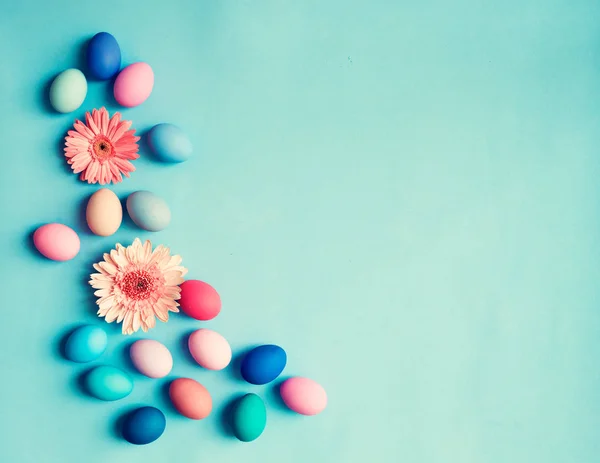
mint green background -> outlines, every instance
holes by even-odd
[[[585,0],[430,1],[382,0],[367,2],[303,0],[25,1],[0,5],[1,249],[2,315],[0,323],[0,461],[8,463],[88,463],[241,462],[590,463],[598,461],[600,414],[599,208],[600,204],[600,2]],[[202,324],[178,315],[149,334],[170,347],[176,360],[172,376],[192,376],[212,392],[216,409],[210,418],[196,423],[175,414],[164,397],[165,380],[150,380],[134,373],[135,391],[125,400],[104,404],[79,393],[76,377],[87,368],[66,362],[56,353],[66,330],[83,322],[98,323],[86,279],[95,260],[118,241],[127,245],[137,236],[168,245],[183,256],[191,277],[207,280],[221,292],[225,308],[216,320]],[[195,157],[184,165],[166,166],[152,160],[144,146],[134,177],[113,188],[121,197],[143,188],[163,196],[173,208],[170,229],[154,234],[138,230],[128,221],[113,238],[90,236],[81,219],[82,206],[96,187],[82,184],[64,167],[61,139],[75,118],[102,104],[116,111],[107,83],[92,82],[83,107],[70,116],[49,112],[44,90],[56,73],[79,64],[84,41],[102,29],[115,34],[122,48],[124,65],[142,59],[155,68],[156,88],[146,104],[122,112],[142,133],[158,122],[174,122],[188,132],[195,146]],[[318,417],[300,417],[285,411],[272,388],[246,385],[231,370],[210,374],[191,363],[182,346],[184,336],[201,325],[216,329],[229,339],[235,352],[266,341],[281,344],[290,354],[285,375],[308,375],[326,386],[330,399],[328,409]],[[266,399],[269,416],[265,434],[251,445],[238,442],[225,433],[220,418],[231,398],[254,391]],[[114,436],[114,423],[123,412],[142,404],[159,406],[167,415],[167,432],[157,443],[135,448]],[[38,225],[54,220],[73,226],[82,236],[82,250],[75,260],[58,264],[41,259],[31,248],[29,234]],[[101,361],[131,370],[124,355],[131,340],[109,325],[109,350]]]

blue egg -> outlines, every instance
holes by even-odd
[[[157,158],[162,161],[175,163],[185,161],[191,157],[193,149],[191,141],[185,133],[178,127],[172,124],[166,123],[161,123],[153,127],[148,134],[148,143],[150,148]]]
[[[101,80],[106,80],[111,78],[119,72],[121,65],[121,53],[120,48],[114,36],[106,32],[100,32],[91,39],[87,47],[86,59],[89,72],[93,78]]]
[[[158,439],[163,433],[166,427],[166,419],[164,414],[157,408],[149,406],[145,406],[137,409],[128,414],[123,423],[122,432],[124,439],[133,444],[140,445],[144,445],[152,442]]]
[[[116,367],[107,365],[102,365],[95,368],[85,375],[85,388],[89,394],[101,400],[108,401],[113,401],[121,399],[129,395],[133,389],[133,381],[128,373]]]
[[[169,225],[171,218],[171,213],[167,204],[163,199],[148,191],[138,191],[129,195],[126,202],[126,206],[128,214],[136,225],[141,228],[148,231],[160,231],[164,229]]]
[[[92,361],[101,356],[106,349],[108,341],[107,335],[104,329],[97,326],[87,325],[83,325],[74,330],[67,339],[64,346],[64,353],[67,359],[76,362],[83,363]]]
[[[286,353],[281,347],[274,345],[263,345],[253,349],[245,355],[241,365],[241,373],[244,379],[251,384],[260,385],[268,383],[277,378],[285,368],[287,359]]]

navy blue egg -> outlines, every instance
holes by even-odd
[[[157,408],[149,406],[145,406],[137,409],[128,414],[123,423],[122,432],[124,439],[133,444],[140,445],[144,445],[152,442],[158,439],[163,433],[166,427],[166,419],[164,414]]]
[[[111,78],[119,72],[121,65],[121,53],[120,48],[115,38],[110,34],[106,32],[100,32],[91,39],[87,47],[86,57],[88,70],[92,77],[101,80],[106,80]]]
[[[287,359],[286,353],[281,347],[274,345],[263,345],[253,349],[245,355],[241,365],[241,372],[242,376],[247,382],[257,385],[267,384],[277,378],[285,368]]]

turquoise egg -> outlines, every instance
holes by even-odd
[[[141,228],[148,231],[160,231],[164,229],[169,225],[171,218],[171,213],[167,204],[163,199],[148,191],[138,191],[129,195],[126,202],[126,206],[128,214],[136,225]]]
[[[189,138],[182,129],[172,124],[166,123],[161,123],[153,127],[148,134],[148,143],[150,148],[157,158],[162,161],[175,163],[185,161],[191,157],[193,149],[192,144]]]
[[[133,381],[127,373],[116,367],[105,365],[94,368],[85,376],[85,385],[88,392],[93,396],[101,400],[112,401],[121,399],[129,395],[133,389]]]
[[[93,361],[102,355],[106,349],[108,340],[105,330],[97,326],[87,325],[83,325],[74,330],[67,339],[64,348],[64,353],[67,359],[76,362],[83,363]]]
[[[255,394],[250,393],[243,396],[235,405],[232,414],[232,427],[235,435],[240,441],[247,442],[253,441],[259,437],[265,429],[267,420],[267,414],[265,405],[262,399]]]
[[[55,110],[61,113],[69,113],[74,111],[80,107],[85,99],[87,92],[87,82],[83,73],[79,69],[68,69],[60,73],[54,80],[51,85],[49,93],[50,103]]]

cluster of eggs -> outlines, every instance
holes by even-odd
[[[86,62],[89,74],[96,80],[107,80],[117,76],[113,86],[114,99],[121,105],[127,107],[137,106],[144,102],[151,94],[154,84],[154,74],[150,65],[144,62],[133,63],[121,70],[121,50],[115,38],[107,32],[100,32],[93,37],[87,45],[86,56]],[[81,106],[87,94],[87,80],[81,69],[71,68],[60,73],[52,82],[49,95],[51,105],[57,111],[63,113],[73,112]]]
[[[138,62],[121,69],[121,50],[115,38],[105,31],[95,35],[88,44],[86,56],[88,75],[97,80],[115,79],[113,85],[114,98],[121,106],[132,107],[142,104],[150,95],[154,85],[154,72],[148,63]],[[287,362],[286,352],[277,345],[262,345],[246,353],[241,364],[241,377],[250,384],[262,385],[272,382],[282,374]],[[111,365],[98,365],[86,373],[83,383],[88,394],[102,401],[113,401],[125,398],[134,390],[134,379],[125,370]],[[123,219],[123,208],[117,195],[108,188],[101,188],[90,196],[86,209],[86,223],[93,234],[109,237],[118,231]],[[229,367],[232,357],[232,350],[226,338],[212,330],[201,328],[190,334],[187,344],[190,354],[199,365],[207,370],[219,371]],[[182,415],[192,420],[200,420],[210,416],[213,407],[211,393],[195,379],[181,377],[170,382],[169,396],[174,408]],[[148,191],[136,191],[127,197],[125,209],[132,220],[141,229],[153,232],[164,230],[170,224],[171,214],[167,201]],[[51,223],[40,227],[34,232],[33,239],[36,249],[49,260],[62,261],[73,259],[80,250],[80,240],[75,230],[63,224]],[[282,383],[280,389],[281,398],[288,408],[302,415],[317,415],[327,406],[326,390],[315,381],[302,377],[292,377]],[[184,132],[175,125],[162,123],[152,127],[147,136],[148,145],[156,158],[164,162],[183,162],[192,155],[192,144]],[[267,420],[267,407],[257,394],[249,393],[237,400],[231,418],[232,429],[238,439],[245,442],[253,441],[263,433]],[[129,355],[132,364],[138,372],[150,378],[165,378],[173,368],[173,356],[165,345],[153,339],[141,339],[130,345]],[[221,310],[221,297],[212,286],[199,280],[187,280],[181,284],[180,307],[185,314],[197,320],[206,321],[215,318]],[[50,103],[57,112],[67,113],[77,110],[86,99],[88,84],[85,75],[79,69],[66,69],[52,81],[49,93]],[[106,331],[99,326],[83,325],[71,332],[65,341],[64,356],[73,362],[86,363],[99,359],[107,348],[108,338]],[[166,429],[166,418],[162,411],[152,406],[144,406],[129,413],[122,425],[122,435],[129,442],[140,445],[156,441]]]
[[[244,357],[241,364],[241,375],[249,384],[262,385],[274,381],[285,369],[287,358],[285,351],[277,345],[262,345],[251,350]],[[169,397],[175,409],[182,415],[193,420],[205,419],[211,414],[213,406],[212,398],[207,388],[192,378],[181,377],[173,380],[169,386]],[[293,377],[284,381],[280,388],[281,398],[288,408],[302,415],[316,415],[325,409],[328,397],[322,386],[310,379],[302,377]],[[220,333],[203,328],[192,333],[187,341],[190,353],[198,364],[208,370],[222,370],[230,364],[232,353],[229,343]],[[132,377],[122,369],[108,365],[100,365],[89,371],[84,378],[85,388],[90,395],[103,401],[114,401],[124,398],[132,392],[134,385]],[[230,418],[234,434],[240,441],[249,442],[258,438],[264,431],[267,421],[267,411],[265,403],[257,394],[248,393],[237,400]],[[169,350],[164,344],[152,339],[143,339],[134,342],[128,351],[132,364],[138,372],[150,378],[158,379],[167,376],[173,368],[173,358]],[[122,434],[127,441],[139,445],[147,444],[159,438],[166,429],[166,417],[157,407],[144,406],[129,413],[123,423]],[[74,330],[66,339],[64,353],[69,360],[81,363],[90,362],[99,358],[107,347],[108,339],[105,331],[100,326],[84,325]]]
[[[123,212],[120,200],[114,192],[107,188],[102,188],[91,195],[88,201],[86,209],[86,221],[89,228],[93,233],[99,236],[109,236],[115,233],[122,224]],[[80,250],[80,239],[76,232],[66,225],[58,223],[50,223],[41,226],[34,231],[33,238],[34,245],[39,252],[47,258],[56,261],[65,261],[74,258]],[[170,208],[164,199],[148,191],[136,191],[128,196],[126,202],[126,210],[133,222],[142,229],[149,231],[159,231],[164,229],[169,225],[171,218]]]

